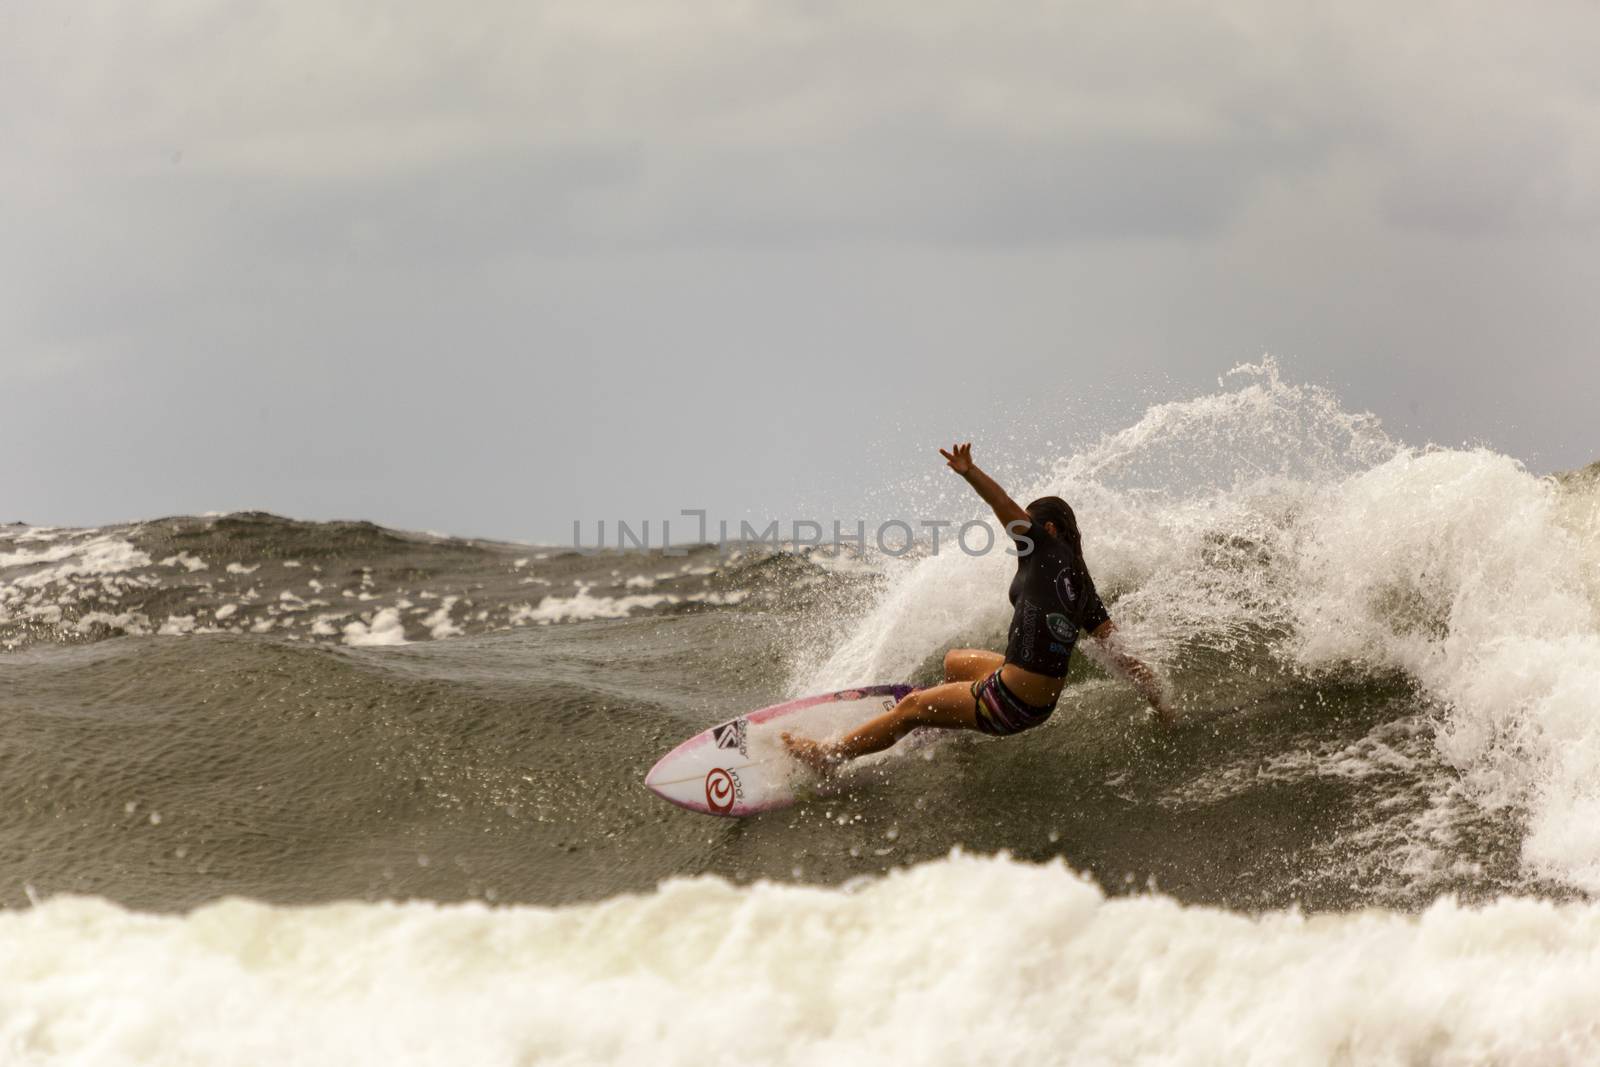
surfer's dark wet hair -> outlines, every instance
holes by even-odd
[[[1030,502],[1025,509],[1032,519],[1039,523],[1051,523],[1074,550],[1081,554],[1081,537],[1072,508],[1061,498],[1054,496],[1045,496]]]

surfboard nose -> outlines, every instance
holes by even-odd
[[[667,759],[664,758],[657,761],[650,769],[645,776],[643,782],[644,786],[659,795],[661,791],[658,784],[661,770]]]

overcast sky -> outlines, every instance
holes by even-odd
[[[1600,4],[985,3],[978,0],[376,3],[7,0],[0,16],[0,519],[74,525],[242,507],[508,538],[567,541],[573,519],[659,516],[696,506],[721,514],[853,516],[874,487],[938,459],[932,447],[957,435],[1025,451],[1030,434],[1120,428],[1148,402],[1204,391],[1232,364],[1274,352],[1291,378],[1325,384],[1411,442],[1486,442],[1545,472],[1600,458]]]

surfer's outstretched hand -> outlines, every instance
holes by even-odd
[[[965,475],[972,469],[971,442],[961,444],[953,444],[951,450],[947,451],[941,448],[940,453],[946,460],[949,467],[959,474]]]

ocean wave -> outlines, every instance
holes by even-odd
[[[667,881],[654,892],[566,908],[370,903],[284,909],[234,898],[181,915],[136,914],[92,898],[58,898],[0,916],[0,1046],[16,1064],[563,1064],[752,1062],[782,1064],[909,1062],[922,1063],[1477,1063],[1557,1065],[1592,1062],[1600,1053],[1592,1006],[1600,969],[1600,906],[1507,898],[1473,909],[1442,899],[1414,917],[1373,911],[1308,918],[1290,910],[1253,916],[1183,905],[1156,893],[1112,899],[1062,865],[955,855],[838,890],[759,884],[738,888],[713,878]]]
[[[770,549],[698,550],[686,560],[654,553],[530,552],[522,545],[399,533],[366,523],[296,521],[258,512],[232,515],[170,518],[89,530],[0,527],[0,649],[16,649],[40,642],[73,643],[119,636],[187,636],[220,633],[270,634],[282,639],[338,642],[357,647],[379,647],[487,633],[511,628],[674,613],[791,599],[785,591],[806,577],[834,576],[822,557]]]
[[[1434,706],[1435,747],[1479,805],[1527,811],[1523,857],[1530,874],[1600,891],[1600,721],[1593,715],[1600,686],[1600,495],[1591,476],[1539,477],[1511,458],[1483,449],[1411,448],[1388,437],[1371,418],[1344,411],[1328,391],[1284,382],[1271,361],[1236,369],[1237,388],[1151,408],[1137,424],[1054,463],[1047,476],[1017,488],[1018,498],[1055,492],[1077,509],[1088,561],[1129,644],[1168,673],[1180,703],[1203,703],[1270,664],[1261,686],[1280,678],[1408,678]],[[892,575],[871,610],[800,662],[790,686],[796,693],[909,674],[954,643],[1003,641],[1010,558],[944,554]]]
[[[1059,847],[1083,867],[1119,879],[1136,849],[1115,828],[1129,811],[1183,820],[1139,857],[1144,870],[1174,870],[1197,839],[1216,854],[1247,824],[1282,854],[1258,850],[1195,879],[1188,898],[1264,907],[1299,898],[1318,908],[1367,902],[1416,908],[1442,890],[1469,896],[1600,889],[1600,729],[1591,716],[1600,675],[1600,494],[1595,469],[1547,479],[1488,449],[1409,448],[1320,389],[1287,382],[1266,362],[1242,368],[1215,393],[1152,407],[1136,424],[1056,460],[1017,495],[1058,492],[1077,507],[1091,567],[1127,640],[1168,675],[1178,705],[1196,713],[1247,712],[1159,747],[1129,728],[1140,701],[1080,662],[1051,726],[996,753],[964,743],[946,746],[952,771],[900,767],[872,803],[928,802],[961,808],[921,835],[919,859],[961,843],[992,849],[1048,840],[1063,809],[1095,813]],[[390,531],[364,523],[312,523],[253,514],[167,519],[90,530],[0,527],[0,648],[140,637],[106,653],[107,689],[164,662],[175,718],[215,700],[270,723],[284,706],[338,718],[349,706],[436,705],[453,716],[441,736],[478,729],[459,710],[479,675],[549,678],[555,658],[571,654],[558,694],[520,693],[514,707],[605,733],[604,775],[631,788],[660,746],[766,701],[877,681],[932,681],[951,645],[1001,646],[1012,557],[945,552],[901,560],[762,548],[590,554]],[[405,694],[312,686],[288,699],[231,686],[295,644],[352,646],[335,657],[379,678],[397,670]],[[786,826],[784,855],[766,855],[759,832],[708,869],[781,875],[797,829]],[[114,717],[120,707],[70,674],[55,699]],[[652,716],[653,736],[617,743],[614,714]],[[583,795],[593,784],[582,768],[564,768],[547,787]],[[808,870],[825,879],[857,873],[855,853]],[[574,875],[583,895],[613,890],[613,879]],[[1246,878],[1237,864],[1272,855],[1273,870]],[[592,842],[592,827],[580,818],[561,843]],[[33,723],[37,701],[17,697],[11,712]],[[55,660],[34,655],[21,670],[39,678]],[[991,805],[1004,801],[1014,821],[996,828]],[[470,806],[486,799],[474,786],[457,797]],[[69,847],[62,870],[82,865]],[[875,858],[879,843],[851,845]]]

